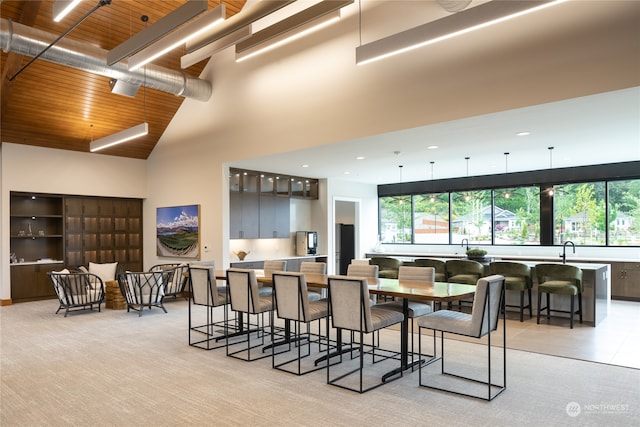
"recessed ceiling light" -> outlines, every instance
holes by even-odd
[[[366,158],[363,156],[358,156],[357,155],[356,160],[363,160]]]
[[[303,164],[302,166],[303,168],[307,168],[310,166],[307,164]]]
[[[427,149],[431,149],[430,150],[439,148],[439,146],[435,145],[430,145],[432,146],[428,146]]]
[[[531,134],[531,132],[527,131],[521,131],[523,132],[519,132],[515,135],[520,136],[527,136]]]
[[[349,175],[351,173],[349,171],[345,171],[344,173],[345,175]]]

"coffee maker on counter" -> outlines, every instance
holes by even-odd
[[[315,255],[317,250],[317,232],[313,231],[296,231],[296,255],[299,256],[311,255]]]

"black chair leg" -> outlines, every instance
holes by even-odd
[[[541,292],[538,292],[538,294],[537,301],[538,299],[537,308],[537,324],[541,323],[540,322],[541,303]]]
[[[583,317],[582,312],[583,314],[582,305],[582,293],[579,293],[578,295],[579,313],[579,320],[582,325],[583,322]]]
[[[546,293],[546,301],[547,307],[546,305],[547,319],[549,322],[550,318],[550,294],[548,293]]]
[[[574,311],[574,299],[575,299],[573,295],[571,295],[570,312],[570,328],[573,329]]]
[[[530,318],[532,318],[532,293],[531,288],[528,288],[528,298],[529,308]]]
[[[524,301],[524,290],[521,290],[520,293],[520,322],[523,322]]]

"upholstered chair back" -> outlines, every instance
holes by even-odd
[[[254,270],[250,269],[231,268],[227,270],[227,282],[229,290],[230,300],[232,310],[247,313],[256,313],[259,308],[259,290],[255,272]]]
[[[414,260],[414,265],[417,267],[434,267],[436,276],[436,281],[446,281],[447,277],[446,274],[445,261],[435,259],[425,258],[418,258]]]
[[[189,275],[191,295],[193,303],[199,305],[212,306],[216,307],[227,303],[226,290],[224,287],[217,288],[215,276],[215,266],[199,266],[189,266]]]
[[[347,271],[347,276],[358,277],[378,278],[379,272],[379,265],[365,265],[349,264]]]
[[[334,328],[340,328],[353,331],[363,331],[367,333],[373,331],[373,324],[371,316],[369,291],[366,279],[346,276],[330,276],[328,280],[331,315]]]
[[[274,272],[279,271],[286,271],[287,267],[287,260],[265,260],[263,268],[265,277],[270,277]]]
[[[273,274],[273,282],[275,293],[275,298],[278,317],[286,319],[305,322],[309,317],[309,300],[306,280],[303,273],[291,272],[279,272]]]
[[[400,266],[398,274],[398,280],[411,280],[424,281],[435,282],[435,269],[432,267],[424,267],[404,266]]]
[[[488,332],[496,329],[500,313],[500,305],[503,297],[504,283],[504,277],[500,275],[493,275],[479,279],[476,285],[476,290],[473,301],[470,332],[470,336],[479,337],[486,335]]]
[[[555,284],[564,286],[568,284],[575,286],[578,294],[583,292],[582,271],[580,268],[571,265],[561,264],[537,264],[535,268],[538,284]]]
[[[322,274],[326,274],[327,266],[326,262],[305,262],[300,262],[300,273]]]

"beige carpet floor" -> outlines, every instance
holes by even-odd
[[[636,426],[640,417],[640,370],[509,349],[507,355],[508,389],[491,403],[418,387],[418,371],[362,395],[327,385],[325,370],[299,377],[272,369],[270,358],[249,363],[226,357],[224,349],[207,351],[188,346],[188,303],[180,300],[166,302],[168,315],[157,309],[147,311],[139,318],[138,313],[103,309],[101,313],[54,314],[58,302],[51,300],[17,304],[0,308],[0,375],[1,379],[0,422],[1,427],[26,426],[329,426],[441,426],[485,425],[500,426]],[[447,349],[462,369],[482,362],[486,348],[475,344],[447,339]],[[397,331],[389,330],[381,333],[384,346],[398,346]]]

